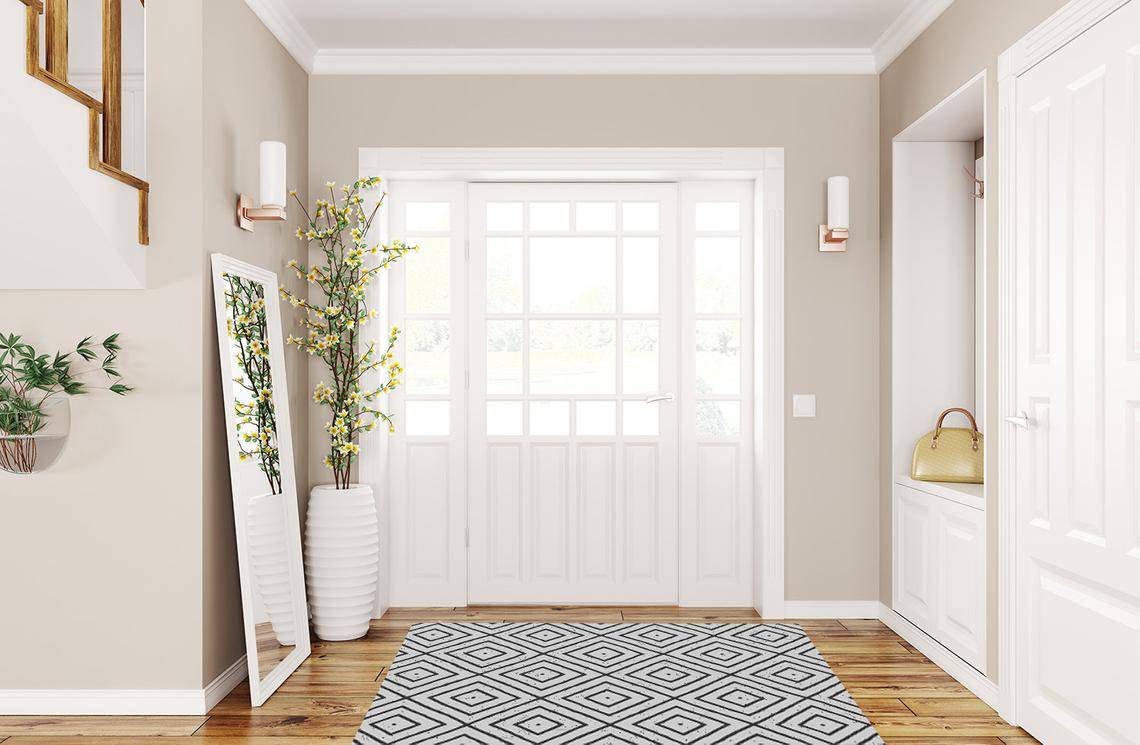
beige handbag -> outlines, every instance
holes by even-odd
[[[942,412],[938,419],[934,430],[925,434],[915,446],[912,461],[911,478],[921,481],[982,484],[984,480],[984,439],[972,414],[964,408],[951,408]],[[971,428],[943,428],[943,420],[953,412],[962,412],[969,420]]]

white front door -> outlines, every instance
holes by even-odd
[[[469,523],[469,601],[535,603],[677,602],[677,280],[677,186],[668,184],[476,184],[469,187],[470,262]]]
[[[1016,506],[1017,538],[1018,722],[1044,743],[1100,745],[1140,744],[1140,255],[1140,14],[1140,2],[1130,3],[1017,79],[1017,405],[1023,411],[1017,443]]]

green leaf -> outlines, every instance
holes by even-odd
[[[125,395],[129,392],[135,390],[131,387],[123,384],[114,384],[108,389],[113,393],[120,395]]]

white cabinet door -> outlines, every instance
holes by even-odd
[[[894,487],[894,543],[895,579],[893,608],[918,627],[926,629],[933,627],[935,597],[934,534],[936,516],[932,497],[897,484]]]
[[[1140,149],[1140,2],[1132,1],[1018,78],[1016,92],[1017,406],[1027,414],[1029,427],[1017,434],[1016,521],[1018,676],[1018,722],[1043,742],[1118,745],[1140,743],[1140,368]]]
[[[948,500],[941,500],[937,517],[935,566],[937,597],[933,635],[964,660],[982,672],[986,671],[986,618],[985,513]]]

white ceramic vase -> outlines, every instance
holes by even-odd
[[[338,489],[331,485],[320,485],[312,489],[307,510],[304,560],[306,570],[308,598],[315,633],[321,640],[332,641],[350,640],[364,636],[368,631],[377,592],[379,545],[378,515],[372,490],[369,486],[354,485],[346,489]]]
[[[249,502],[246,515],[247,544],[255,589],[259,595],[279,644],[289,646],[296,645],[296,631],[286,543],[286,525],[281,495],[271,493],[252,498]]]

